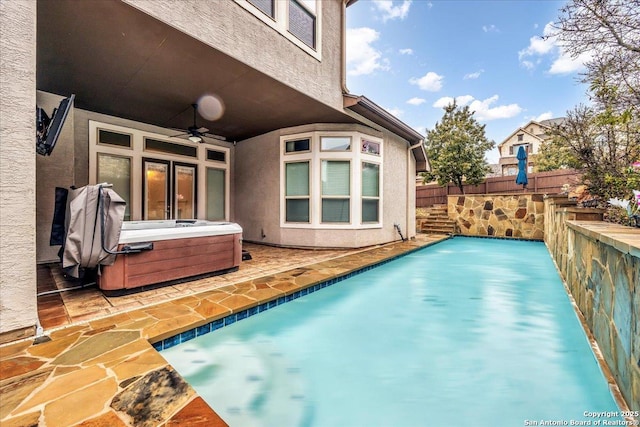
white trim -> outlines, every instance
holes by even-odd
[[[383,227],[383,190],[384,146],[382,138],[356,131],[314,131],[280,136],[280,195],[280,227],[294,229],[314,229],[318,230],[333,229],[375,229]],[[321,164],[322,160],[339,161],[349,161],[351,177],[350,181],[350,223],[321,223],[322,198],[321,189]],[[310,167],[309,189],[310,195],[310,223],[292,223],[286,222],[286,180],[285,163],[295,162],[309,161]],[[362,193],[362,162],[379,164],[379,221],[375,223],[362,223],[362,211],[361,207]],[[324,136],[351,137],[351,151],[321,151],[320,138]],[[286,153],[286,142],[296,139],[307,139],[311,140],[311,151]],[[360,148],[354,150],[354,146],[360,146],[363,138],[373,142],[379,143],[380,151],[378,155],[362,153]]]
[[[89,120],[89,184],[97,184],[97,153],[131,157],[131,201],[130,212],[132,220],[139,220],[143,219],[142,204],[142,175],[142,158],[151,158],[181,163],[190,163],[196,165],[197,181],[196,185],[197,199],[197,218],[206,219],[206,167],[212,167],[225,170],[225,222],[230,219],[230,148],[208,143],[201,143],[195,144],[185,139],[172,137],[147,131],[101,122]],[[144,150],[144,142],[145,138],[196,147],[196,157],[185,156]],[[100,129],[123,133],[132,135],[132,141],[131,148],[114,146],[97,143],[98,131]],[[213,149],[225,152],[225,162],[207,160],[206,149]]]

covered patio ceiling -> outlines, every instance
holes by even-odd
[[[78,108],[169,128],[185,129],[193,124],[192,104],[205,94],[217,94],[225,103],[225,114],[213,123],[198,115],[197,124],[209,128],[211,132],[225,137],[230,141],[238,141],[276,129],[303,124],[323,122],[340,123],[358,123],[354,117],[319,102],[118,0],[85,1],[69,0],[38,0],[37,33],[37,89],[65,96],[76,93],[75,104]]]

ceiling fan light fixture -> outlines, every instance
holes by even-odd
[[[192,142],[196,143],[200,143],[202,140],[202,138],[198,136],[194,135],[190,136],[187,138]]]

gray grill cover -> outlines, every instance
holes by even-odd
[[[109,188],[109,184],[101,184],[87,186],[70,191],[67,218],[67,232],[62,259],[62,267],[72,276],[77,278],[81,277],[83,269],[90,268],[95,268],[101,265],[110,265],[114,263],[116,255],[110,254],[102,249],[101,234],[102,230],[100,210],[104,208],[104,220],[105,226],[104,247],[110,251],[116,252],[125,211],[126,203],[116,192]]]

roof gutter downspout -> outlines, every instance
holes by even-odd
[[[424,140],[421,141],[413,145],[408,146],[406,160],[407,170],[406,177],[407,181],[406,188],[406,236],[408,241],[412,236],[415,237],[416,230],[415,229],[415,172],[413,175],[409,173],[411,166],[412,150],[419,147],[423,144]],[[411,191],[413,191],[414,208],[413,211],[413,222],[411,216],[411,211],[409,202],[412,196]],[[412,223],[414,227],[411,227]]]

